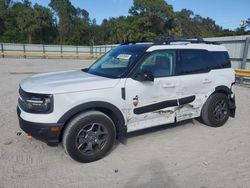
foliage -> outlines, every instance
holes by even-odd
[[[204,36],[208,37],[217,36],[223,31],[223,29],[215,23],[215,21],[210,18],[204,18],[199,15],[194,15],[194,13],[190,10],[184,9],[179,12],[176,13],[177,18],[179,21],[181,28],[181,30],[182,36],[187,37],[193,37]]]
[[[100,25],[96,25],[96,20],[90,20],[88,10],[77,8],[72,5],[70,0],[51,0],[49,7],[44,7],[38,4],[32,5],[29,0],[16,1],[10,0],[0,0],[0,42],[36,43],[61,44],[88,45],[107,44],[122,43],[130,41],[152,41],[163,36],[173,35],[177,36],[190,38],[200,36],[205,37],[234,35],[245,34],[250,34],[250,31],[245,31],[246,28],[239,28],[234,31],[225,29],[218,25],[210,18],[205,18],[199,15],[194,14],[191,10],[184,9],[178,12],[174,12],[173,7],[164,0],[135,0],[132,6],[129,10],[129,15],[115,18],[104,19]]]

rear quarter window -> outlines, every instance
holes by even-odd
[[[176,74],[178,75],[189,74],[204,73],[208,72],[212,69],[230,68],[231,67],[231,63],[229,57],[228,52],[224,51],[211,51],[196,49],[182,49],[184,50],[180,50],[180,57],[178,61],[178,64],[176,68]]]
[[[229,68],[231,67],[231,63],[229,57],[228,52],[224,51],[218,51],[214,52],[209,52],[209,56],[210,56],[209,60],[210,68],[212,69],[225,68]]]

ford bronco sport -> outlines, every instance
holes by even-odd
[[[209,126],[216,127],[224,125],[230,116],[235,117],[235,98],[232,88],[235,81],[235,73],[231,67],[228,53],[225,47],[213,42],[198,40],[176,40],[168,38],[153,44],[131,43],[121,45],[113,49],[101,57],[89,68],[78,70],[38,74],[24,80],[20,83],[17,112],[21,129],[35,138],[45,142],[49,145],[56,145],[61,142],[66,152],[74,159],[81,162],[90,162],[102,158],[112,147],[116,139],[121,140],[125,139],[126,133],[150,127],[182,121],[188,119],[200,117],[203,123]]]

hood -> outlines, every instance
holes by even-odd
[[[115,86],[119,81],[121,79],[112,79],[95,75],[89,74],[80,70],[71,70],[73,71],[68,71],[54,72],[35,75],[21,81],[20,86],[24,91],[32,93],[33,93],[56,94],[61,93],[73,92],[91,90],[111,88]]]

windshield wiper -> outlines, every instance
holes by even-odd
[[[89,68],[83,68],[85,69],[81,69],[81,71],[86,72],[88,72]]]

